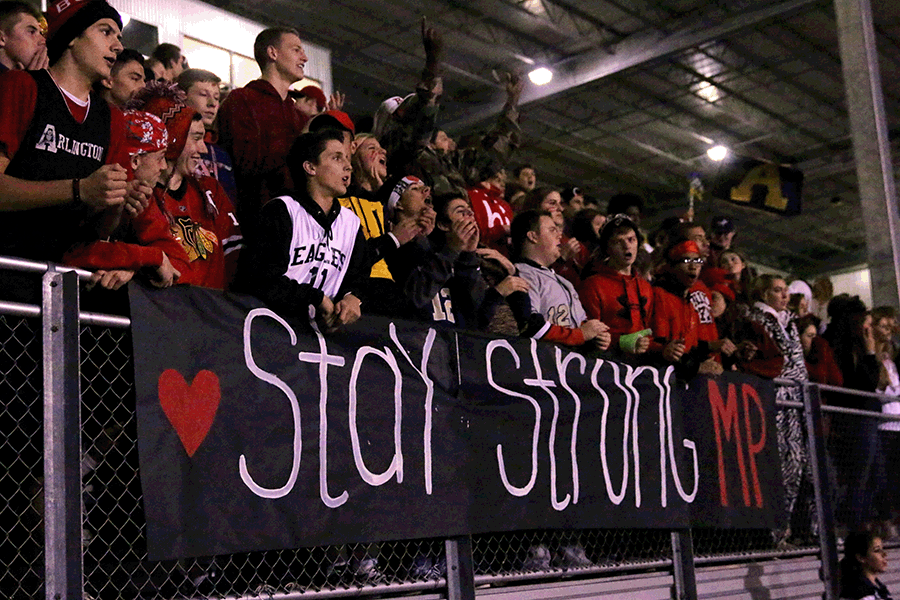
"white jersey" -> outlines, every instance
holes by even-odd
[[[529,296],[533,311],[542,315],[548,323],[568,328],[578,328],[587,318],[579,297],[572,284],[549,268],[529,263],[521,262],[515,265],[519,271],[519,275],[529,283]]]
[[[285,275],[291,279],[300,283],[307,283],[320,290],[327,296],[334,298],[338,293],[349,267],[350,260],[360,226],[360,219],[350,210],[342,206],[340,212],[330,228],[327,232],[302,205],[289,196],[273,198],[272,202],[282,202],[286,207],[293,224],[293,231],[290,249],[289,264]]]

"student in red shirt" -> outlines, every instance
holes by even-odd
[[[506,175],[505,170],[498,160],[489,160],[481,169],[479,174],[481,180],[479,184],[466,190],[480,231],[480,238],[483,245],[498,251],[505,256],[510,256],[510,228],[513,217],[513,210],[504,198]]]
[[[115,290],[128,283],[139,270],[144,270],[152,284],[158,287],[169,287],[177,281],[182,271],[187,272],[188,260],[181,246],[172,236],[168,222],[155,203],[150,203],[147,208],[133,220],[126,221],[117,232],[116,240],[103,240],[77,245],[66,253],[63,263],[95,271],[93,282],[101,287]],[[132,110],[125,113],[126,135],[126,146],[131,159],[128,176],[151,187],[156,185],[166,167],[165,155],[169,139],[165,125],[157,116],[145,112]]]
[[[652,340],[649,329],[653,313],[653,290],[649,282],[635,272],[633,265],[638,255],[639,231],[636,224],[625,215],[615,215],[600,232],[597,261],[593,275],[586,279],[579,290],[583,305],[589,317],[601,320],[609,326],[612,337],[612,349],[624,357],[643,354],[650,348]],[[662,345],[656,344],[653,349],[658,353],[662,351]]]
[[[685,222],[677,225],[671,230],[669,235],[671,244],[677,244],[686,240],[692,240],[697,246],[704,264],[701,269],[699,278],[693,283],[688,296],[699,316],[700,324],[698,335],[699,340],[708,344],[714,358],[718,363],[721,359],[720,353],[730,357],[737,351],[737,347],[729,338],[721,338],[714,318],[711,305],[712,297],[712,292],[703,279],[704,273],[708,274],[709,240],[703,227],[695,223]],[[704,372],[711,374],[722,371],[720,366],[710,364],[704,366]]]
[[[292,144],[303,131],[307,119],[296,109],[293,99],[288,96],[289,85],[304,78],[304,67],[307,60],[298,32],[291,28],[270,28],[261,32],[254,42],[254,55],[262,74],[260,78],[232,91],[221,105],[219,120],[219,142],[232,157],[238,193],[237,206],[242,225],[249,241],[254,237],[259,211],[263,204],[283,190],[294,188],[286,159]]]
[[[229,289],[236,268],[238,252],[243,247],[243,239],[233,205],[221,185],[214,178],[195,175],[198,163],[206,149],[204,141],[205,131],[201,115],[186,105],[186,95],[174,84],[153,81],[139,93],[131,105],[161,118],[166,125],[169,141],[165,156],[167,165],[162,177],[162,183],[154,191],[154,200],[169,223],[171,234],[181,245],[190,263],[186,273],[182,272],[179,282],[219,289]]]
[[[662,364],[675,366],[676,374],[680,379],[690,380],[697,374],[701,364],[709,357],[709,347],[707,342],[699,340],[700,319],[689,298],[692,286],[697,282],[703,262],[700,249],[694,240],[685,240],[670,246],[665,253],[665,262],[661,275],[654,281],[654,309],[651,321],[654,339],[662,348]]]

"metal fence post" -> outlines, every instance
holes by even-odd
[[[447,567],[447,582],[448,600],[475,600],[474,566],[472,548],[472,541],[470,535],[462,537],[450,538],[445,541],[445,547]]]
[[[804,411],[809,447],[810,466],[814,487],[822,568],[821,576],[825,586],[825,600],[837,600],[839,596],[837,571],[838,567],[838,556],[835,532],[833,511],[829,491],[826,450],[822,433],[824,431],[821,407],[820,388],[815,384],[805,383],[803,387]]]
[[[671,542],[673,554],[673,575],[677,600],[697,600],[698,596],[696,582],[694,556],[691,529],[673,530],[671,534]]]
[[[81,464],[79,305],[78,276],[73,272],[61,273],[50,270],[42,278],[42,322],[44,397],[44,513],[45,535],[45,576],[46,596],[48,600],[83,598]]]

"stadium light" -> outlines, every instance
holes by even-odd
[[[707,154],[711,160],[718,162],[722,161],[726,157],[728,153],[728,149],[721,145],[717,145],[712,147],[707,150]]]
[[[529,79],[536,85],[540,86],[545,85],[551,81],[553,77],[553,72],[545,67],[541,67],[531,71],[529,74]]]

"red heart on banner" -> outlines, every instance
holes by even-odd
[[[189,386],[181,373],[173,369],[168,369],[161,374],[158,381],[158,387],[160,404],[168,419],[176,431],[189,457],[192,457],[209,432],[219,405],[221,394],[219,380],[216,374],[208,370],[201,370]]]

